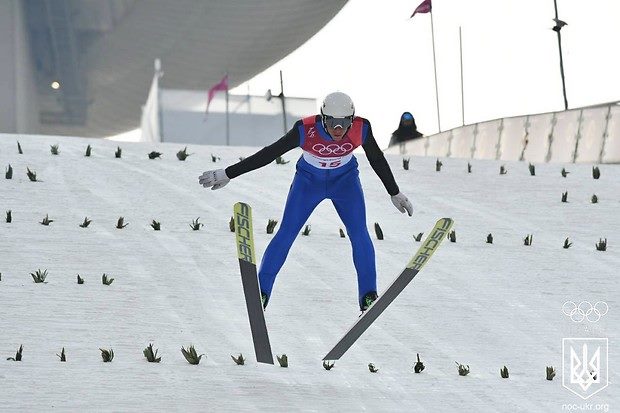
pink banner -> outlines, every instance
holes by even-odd
[[[206,113],[208,113],[208,109],[211,102],[215,94],[219,91],[227,91],[228,89],[228,74],[226,74],[221,80],[221,81],[216,84],[209,89],[208,92],[208,97],[207,102]]]
[[[411,18],[415,16],[416,13],[428,13],[432,11],[432,7],[431,0],[425,0],[416,8],[411,16]]]

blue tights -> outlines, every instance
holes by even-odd
[[[325,199],[330,199],[346,228],[352,247],[354,265],[357,273],[359,301],[368,292],[377,290],[375,257],[374,248],[367,229],[366,221],[365,203],[356,162],[354,158],[350,164],[334,170],[322,170],[311,166],[299,167],[303,160],[298,163],[297,170],[288,195],[280,227],[265,251],[258,274],[261,290],[270,296],[277,275],[285,261],[293,242],[310,215],[319,203]]]

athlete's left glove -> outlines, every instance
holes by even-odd
[[[226,173],[224,169],[220,169],[216,170],[205,171],[199,178],[199,182],[204,188],[213,187],[210,189],[214,190],[219,189],[226,185],[230,180]]]
[[[391,197],[392,202],[398,210],[402,213],[403,213],[407,212],[409,216],[412,216],[413,210],[411,202],[408,199],[405,195],[400,192],[399,193]]]

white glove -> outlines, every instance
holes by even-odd
[[[224,169],[220,169],[216,170],[205,171],[199,178],[199,182],[204,188],[213,187],[210,189],[215,190],[221,188],[227,184],[230,180],[226,174]]]
[[[409,216],[412,216],[413,210],[411,203],[405,195],[400,192],[390,198],[395,207],[402,213],[407,212]]]

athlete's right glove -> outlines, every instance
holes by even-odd
[[[199,182],[204,188],[213,187],[210,189],[215,190],[221,188],[227,184],[230,180],[226,174],[224,169],[220,169],[216,170],[205,171],[199,178]]]
[[[407,212],[409,216],[412,216],[413,210],[411,203],[405,195],[400,192],[399,193],[391,197],[392,202],[397,209],[402,213]]]

